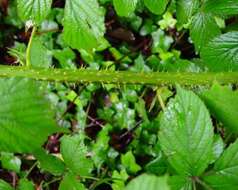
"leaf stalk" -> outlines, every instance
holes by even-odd
[[[37,28],[38,27],[34,26],[33,27],[29,41],[27,46],[26,55],[26,66],[29,67],[31,66],[31,54],[32,42],[34,37],[36,33]]]

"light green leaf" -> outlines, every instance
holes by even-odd
[[[112,178],[114,179],[112,185],[112,189],[115,190],[120,190],[125,188],[125,183],[127,180],[129,176],[128,175],[125,169],[123,169],[119,172],[116,170],[113,171]]]
[[[77,177],[71,174],[67,174],[63,177],[65,178],[61,181],[59,188],[59,190],[86,190],[86,189],[82,183],[80,183],[80,181],[75,178]]]
[[[76,68],[76,66],[75,66],[73,61],[76,57],[76,56],[71,48],[67,47],[68,48],[53,50],[53,56],[58,60],[61,67],[63,68],[72,69]]]
[[[61,141],[61,153],[65,162],[66,166],[74,173],[78,175],[85,176],[86,176],[90,175],[91,171],[93,168],[93,164],[92,160],[86,157],[87,152],[87,148],[84,144],[82,137],[78,135],[74,136],[64,136]]]
[[[54,119],[54,113],[51,109],[48,101],[44,97],[44,86],[37,82],[33,80],[17,78],[12,78],[10,79],[0,79],[0,123],[0,151],[22,153],[32,153],[38,151],[45,142],[50,134],[65,131],[63,128],[58,128]]]
[[[15,154],[5,152],[1,152],[1,163],[3,168],[19,173],[20,171],[21,164],[21,160],[17,157],[13,155]]]
[[[119,16],[122,16],[127,17],[131,15],[134,11],[136,8],[136,7],[138,0],[113,0],[113,4],[116,11]]]
[[[39,25],[48,15],[51,9],[52,0],[17,0],[18,13],[22,20],[27,21],[27,20],[31,20],[35,22],[35,23]]]
[[[203,51],[202,49],[201,56],[203,60],[204,60],[206,65],[209,69],[211,71],[237,71],[238,69],[238,32],[229,32],[218,36],[212,40],[206,45],[205,45]]]
[[[197,176],[201,174],[206,168],[211,158],[212,147],[213,139],[213,129],[210,117],[208,111],[203,103],[193,92],[185,90],[177,86],[177,94],[175,98],[170,101],[165,111],[161,116],[160,121],[160,125],[159,140],[163,151],[168,158],[168,161],[177,172],[177,173],[182,175]]]
[[[30,51],[30,55],[31,63],[32,67],[38,67],[49,68],[50,66],[52,61],[52,57],[46,47],[43,45],[42,40],[40,37],[34,37],[32,42],[32,46]]]
[[[134,156],[132,152],[130,151],[125,154],[121,156],[121,162],[122,164],[128,172],[135,173],[139,171],[140,169],[141,171],[141,167],[137,164]]]
[[[0,190],[14,190],[8,183],[0,179]]]
[[[192,19],[192,22],[190,28],[190,35],[195,45],[196,49],[198,52],[213,38],[217,36],[221,33],[219,28],[213,16],[213,15],[200,12],[197,12]]]
[[[84,49],[90,50],[94,48],[98,47],[101,39],[103,39],[104,34],[105,30],[104,21],[104,15],[102,10],[99,6],[97,0],[66,0],[65,10],[63,22],[64,28],[63,34],[63,38],[67,44],[74,48],[79,50]]]
[[[19,181],[18,188],[16,189],[21,190],[35,190],[34,185],[32,182],[26,179],[22,179]]]
[[[125,190],[140,190],[138,189],[145,190],[170,190],[170,188],[167,181],[168,181],[168,177],[167,176],[159,177],[153,175],[143,174],[133,180],[126,186]]]
[[[229,87],[225,87],[218,85],[220,84],[216,84],[209,90],[204,92],[201,96],[209,110],[210,110],[211,114],[213,114],[215,118],[223,123],[225,127],[229,129],[233,132],[238,133],[238,124],[237,120],[238,116],[238,91],[232,91]]]
[[[209,12],[214,14],[223,16],[224,15],[236,15],[238,12],[238,1],[236,0],[207,0],[204,5],[203,7],[204,11]]]
[[[153,13],[159,15],[163,13],[166,9],[167,5],[169,1],[167,0],[144,0],[144,3],[147,8]]]
[[[210,163],[214,163],[221,155],[223,153],[225,146],[225,142],[224,144],[223,140],[220,135],[216,135],[214,136],[213,147],[212,154],[212,158],[210,162]]]
[[[179,25],[182,25],[188,23],[189,20],[195,12],[199,7],[200,3],[199,0],[177,0],[176,3],[176,17]]]
[[[228,190],[232,190],[237,189],[238,185],[238,140],[236,140],[236,142],[232,144],[226,149],[222,155],[215,164],[214,168],[215,172],[214,174],[207,176],[204,177],[204,180],[211,185],[214,190],[224,190],[224,189]]]

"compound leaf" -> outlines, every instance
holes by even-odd
[[[213,129],[210,117],[208,111],[203,103],[193,92],[184,90],[178,86],[176,97],[169,102],[168,106],[164,112],[161,116],[160,121],[160,125],[159,140],[163,151],[167,157],[169,162],[178,174],[192,176],[196,176],[201,174],[206,168],[211,158],[212,147],[213,141]]]

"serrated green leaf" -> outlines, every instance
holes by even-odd
[[[186,24],[198,8],[199,8],[200,2],[199,0],[177,0],[176,3],[176,17],[179,25],[181,25]]]
[[[21,162],[21,160],[12,153],[5,152],[1,152],[1,163],[3,168],[19,173],[17,172],[20,172]]]
[[[31,63],[32,67],[38,68],[40,67],[45,68],[49,68],[51,64],[52,60],[52,57],[46,47],[43,45],[42,40],[40,37],[34,37],[32,41],[32,47],[31,45],[30,55]]]
[[[90,175],[91,171],[93,168],[93,164],[92,160],[86,157],[87,152],[87,148],[84,144],[82,138],[78,135],[74,136],[64,136],[61,141],[61,153],[66,165],[71,171],[77,175],[86,176]]]
[[[49,13],[51,9],[52,0],[17,0],[18,13],[22,20],[27,21],[27,20],[31,20],[37,24],[39,25],[47,16]]]
[[[44,97],[44,86],[37,82],[33,80],[17,78],[12,78],[10,79],[1,79],[0,82],[0,126],[0,151],[22,153],[32,153],[40,149],[47,139],[49,135],[56,132],[66,131],[61,128],[57,127],[56,123],[54,120],[54,114],[50,107],[49,103]]]
[[[113,4],[116,11],[119,16],[122,16],[127,17],[131,15],[134,11],[136,8],[136,7],[138,0],[129,0],[131,1],[125,0],[113,0]]]
[[[132,152],[130,151],[125,154],[121,156],[121,162],[122,164],[125,168],[126,170],[127,168],[128,172],[135,173],[139,171],[140,169],[141,171],[141,169],[140,165],[137,164],[134,156]]]
[[[225,15],[236,15],[238,12],[238,1],[236,0],[207,0],[203,6],[204,11],[218,15],[222,16]]]
[[[221,33],[219,28],[215,21],[215,20],[212,14],[207,14],[202,12],[198,12],[193,16],[190,28],[190,35],[195,45],[197,51],[200,52],[201,49],[213,38],[217,36]]]
[[[204,92],[201,96],[211,113],[215,118],[223,123],[225,127],[229,129],[233,132],[238,133],[238,124],[237,120],[238,116],[238,91],[232,91],[230,88],[221,86],[219,84],[215,84],[210,90]]]
[[[153,13],[159,15],[163,13],[164,13],[165,10],[169,1],[167,0],[144,0],[144,3],[147,8]]]
[[[140,190],[138,189],[145,190],[143,189],[150,190],[170,190],[170,188],[167,181],[168,181],[168,177],[167,176],[159,177],[153,175],[143,174],[133,180],[126,186],[125,190]]]
[[[163,151],[168,158],[168,160],[171,165],[177,172],[177,173],[182,175],[197,176],[201,174],[206,168],[211,158],[212,145],[213,141],[213,129],[210,117],[208,111],[203,103],[193,92],[184,90],[178,86],[176,97],[170,101],[165,111],[161,116],[160,120],[160,124],[159,141],[161,145]]]
[[[0,190],[15,190],[10,186],[11,185],[6,182],[0,179]]]
[[[20,179],[17,190],[32,190],[36,189],[34,188],[34,184],[30,181],[26,179]]]
[[[55,156],[51,155],[39,150],[39,151],[36,152],[35,155],[40,164],[40,169],[44,170],[51,173],[55,175],[60,175],[64,172],[65,168],[65,166],[62,160],[61,160]]]
[[[207,45],[204,46],[204,48],[201,53],[201,56],[209,70],[212,71],[237,71],[238,69],[238,32],[229,32],[218,36],[210,41]]]
[[[82,183],[80,183],[80,181],[75,178],[77,177],[71,174],[66,174],[60,184],[59,189],[60,190],[86,190],[86,189]]]
[[[204,180],[215,190],[224,190],[224,189],[228,190],[232,190],[237,189],[238,185],[238,140],[236,140],[236,142],[232,144],[226,149],[222,155],[215,164],[214,168],[215,172],[214,174],[207,176],[204,177]]]
[[[64,29],[63,34],[63,38],[67,44],[74,48],[79,50],[82,49],[90,50],[94,48],[98,47],[99,44],[104,35],[105,30],[104,21],[104,15],[102,10],[99,6],[97,0],[67,0],[66,2],[63,23]]]

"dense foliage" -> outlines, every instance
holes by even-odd
[[[56,190],[166,190],[234,190],[238,189],[238,89],[238,0],[20,0],[0,0],[0,146],[0,190],[31,190],[35,189]]]

